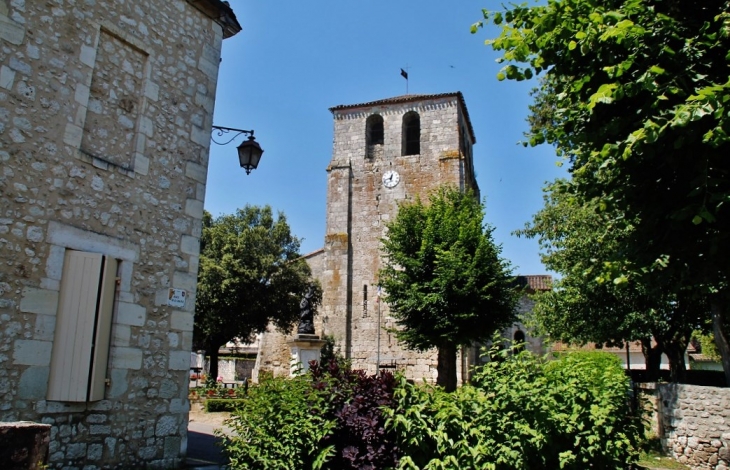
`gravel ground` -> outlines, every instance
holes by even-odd
[[[191,409],[189,416],[189,422],[193,423],[204,424],[212,426],[215,428],[219,428],[223,427],[223,422],[230,417],[230,412],[215,412],[207,413],[203,411],[199,410]]]

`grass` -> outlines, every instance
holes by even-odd
[[[643,452],[638,463],[641,468],[656,470],[685,470],[690,468],[673,459],[673,458],[661,455],[654,452]]]
[[[642,446],[642,452],[638,464],[640,468],[656,470],[686,470],[690,468],[663,453],[659,439],[655,437],[649,437]]]

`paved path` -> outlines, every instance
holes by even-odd
[[[217,444],[222,440],[214,435],[214,430],[219,429],[227,430],[223,425],[223,420],[228,418],[229,413],[213,413],[191,412],[188,428],[188,443],[186,465],[187,469],[212,470],[219,470],[226,462],[223,456],[221,447]]]

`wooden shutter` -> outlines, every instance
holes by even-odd
[[[80,402],[100,400],[104,395],[104,383],[107,366],[115,286],[116,260],[98,254],[67,250],[65,257],[55,331],[47,399],[51,400]]]
[[[110,344],[113,310],[116,288],[117,260],[106,256],[102,272],[102,277],[96,315],[96,331],[92,353],[93,357],[91,369],[88,401],[98,401],[104,398]]]

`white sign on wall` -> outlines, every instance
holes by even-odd
[[[186,298],[186,291],[182,289],[178,289],[170,288],[168,298],[167,304],[174,307],[181,308],[185,306]]]

